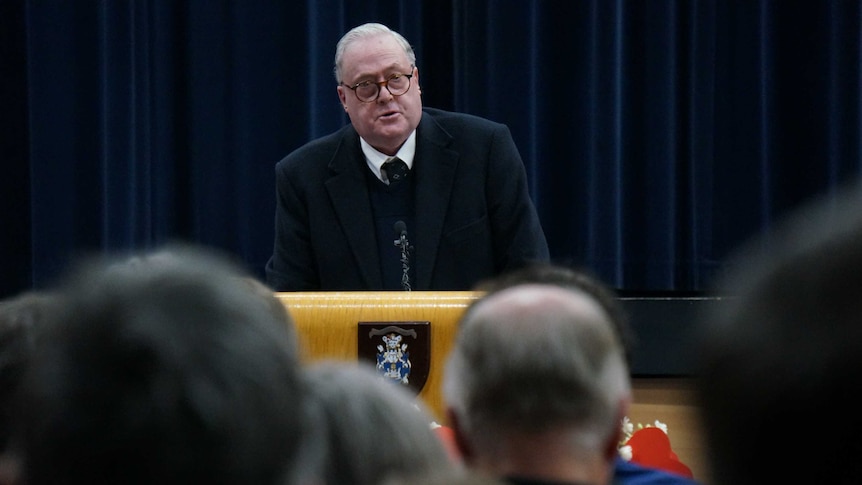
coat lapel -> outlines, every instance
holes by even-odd
[[[442,235],[445,218],[450,201],[453,184],[459,160],[459,154],[447,148],[452,137],[440,127],[430,115],[424,114],[418,128],[417,137],[417,149],[414,161],[414,167],[416,184],[415,213],[415,228],[411,229],[415,239],[421,246],[415,250],[415,266],[417,285],[416,289],[425,290],[430,288],[438,249]]]
[[[379,288],[383,285],[373,219],[365,173],[367,169],[356,132],[352,128],[347,130],[329,165],[331,176],[325,184],[337,218],[344,232],[344,236],[351,250],[353,261],[366,285],[371,288]],[[345,266],[350,265],[351,261],[344,261]]]

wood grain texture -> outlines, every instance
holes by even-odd
[[[303,361],[324,359],[353,360],[357,358],[358,339],[357,334],[358,323],[365,321],[430,321],[431,356],[428,379],[419,396],[429,407],[440,423],[444,417],[443,399],[441,390],[443,370],[446,358],[454,341],[458,320],[468,305],[480,296],[481,292],[420,292],[385,291],[381,292],[282,292],[275,295],[283,302],[293,318],[299,335]]]

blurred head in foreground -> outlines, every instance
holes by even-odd
[[[412,483],[412,480],[430,473],[457,472],[458,466],[449,456],[442,442],[431,427],[432,415],[413,393],[399,383],[380,375],[372,365],[364,362],[318,361],[309,365],[305,373],[309,397],[307,404],[310,417],[307,421],[315,436],[308,441],[306,447],[306,461],[317,461],[317,475],[312,482],[328,485],[379,485],[389,480]]]
[[[444,388],[448,417],[466,464],[493,476],[510,478],[607,483],[611,478],[621,432],[620,423],[631,402],[631,391],[624,349],[608,314],[594,296],[587,292],[553,284],[523,283],[493,291],[478,300],[465,312],[445,371]]]
[[[221,255],[188,246],[173,246],[159,252],[130,258],[84,260],[71,270],[58,289],[64,300],[64,310],[46,323],[44,338],[24,377],[18,411],[19,428],[14,441],[24,483],[33,485],[45,483],[284,483],[293,471],[291,461],[300,444],[301,397],[296,333],[284,307],[273,304],[274,296],[249,283],[249,276]]]
[[[814,201],[786,218],[770,232],[750,241],[732,259],[735,268],[718,285],[717,293],[727,297],[714,313],[706,315],[699,350],[697,389],[711,471],[716,484],[805,483],[857,483],[862,470],[859,458],[862,448],[855,431],[862,428],[862,415],[857,404],[858,385],[862,380],[862,197],[855,187],[846,192]]]

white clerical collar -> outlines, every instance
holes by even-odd
[[[377,150],[360,137],[361,147],[366,159],[368,166],[379,180],[383,180],[381,174],[381,166],[390,156],[382,153]],[[416,144],[416,131],[415,128],[396,154],[397,157],[404,161],[408,168],[412,169],[415,154]]]

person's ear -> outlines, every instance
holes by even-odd
[[[460,421],[456,412],[451,408],[446,408],[447,425],[452,431],[452,437],[458,453],[464,462],[468,464],[471,463],[474,456],[474,453],[467,437],[464,432],[463,426]]]
[[[339,99],[346,113],[348,111],[346,94],[346,90],[343,86],[339,85],[336,88]]]

